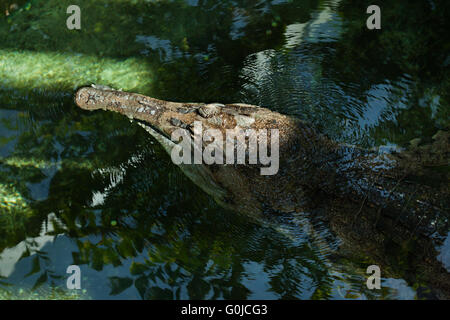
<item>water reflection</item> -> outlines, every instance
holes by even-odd
[[[325,220],[311,213],[271,217],[263,224],[220,208],[173,165],[164,150],[138,126],[113,114],[81,112],[72,103],[73,88],[89,83],[101,83],[170,100],[244,102],[266,106],[284,113],[295,114],[317,126],[337,140],[368,146],[403,145],[413,138],[426,138],[448,125],[448,72],[437,68],[445,58],[445,48],[433,48],[418,57],[396,54],[395,32],[417,32],[409,23],[377,36],[368,35],[359,28],[365,23],[364,5],[352,6],[349,1],[197,1],[81,2],[86,21],[81,32],[70,33],[62,27],[67,16],[56,14],[54,1],[40,1],[40,7],[31,5],[0,21],[0,116],[0,292],[56,286],[64,289],[67,265],[81,265],[84,292],[82,298],[170,299],[177,298],[209,299],[268,298],[337,299],[408,298],[415,296],[412,284],[390,277],[383,280],[383,291],[369,291],[365,285],[367,261],[343,250],[343,244],[330,231]],[[410,11],[418,16],[427,11],[436,18],[417,38],[427,42],[443,24],[438,12],[425,7]],[[412,52],[422,45],[413,41],[401,49]],[[397,8],[385,11],[388,17],[404,11]],[[62,7],[70,1],[59,1],[57,6]],[[431,74],[423,73],[428,66]],[[409,6],[405,1],[397,6]]]

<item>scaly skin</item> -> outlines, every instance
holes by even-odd
[[[243,104],[226,104],[180,103],[158,100],[138,94],[119,91],[108,88],[83,87],[76,92],[75,101],[80,108],[88,110],[102,109],[117,112],[136,120],[170,152],[174,144],[169,140],[173,131],[182,128],[192,131],[193,121],[200,121],[204,129],[219,129],[225,136],[225,130],[238,126],[244,129],[279,129],[279,172],[274,175],[260,175],[261,164],[209,165],[180,165],[181,169],[200,187],[224,207],[260,218],[263,214],[281,212],[306,211],[323,212],[334,232],[346,241],[347,245],[368,255],[387,270],[400,261],[394,261],[399,253],[406,256],[408,267],[401,271],[400,276],[410,281],[423,282],[432,287],[434,296],[441,298],[450,297],[450,275],[436,258],[436,249],[443,241],[449,229],[449,202],[450,196],[448,176],[436,174],[427,168],[439,165],[446,167],[449,163],[449,136],[447,132],[440,132],[432,145],[397,154],[380,154],[355,147],[340,145],[319,133],[308,124],[296,118],[271,111],[265,108]]]

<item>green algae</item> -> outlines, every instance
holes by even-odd
[[[11,290],[0,289],[0,300],[87,300],[91,299],[87,295],[85,290],[65,290],[58,288],[52,288],[46,289],[40,288],[39,290],[19,289],[14,290],[10,291]]]
[[[144,91],[151,85],[152,75],[146,62],[141,59],[135,58],[131,58],[123,60],[108,58],[100,58],[93,56],[89,56],[52,52],[20,52],[8,50],[0,50],[0,72],[1,84],[6,87],[10,87],[29,90],[35,89],[56,90],[73,90],[80,86],[93,83],[100,83],[107,84],[116,88],[122,88],[125,90]]]

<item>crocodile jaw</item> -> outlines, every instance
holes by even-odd
[[[96,110],[105,110],[117,112],[126,116],[132,119],[137,119],[136,123],[142,127],[160,143],[166,151],[170,154],[176,144],[169,138],[174,130],[179,128],[170,122],[171,116],[182,119],[195,114],[187,115],[193,106],[191,103],[187,108],[185,104],[163,101],[136,94],[130,94],[126,92],[106,89],[99,89],[92,87],[85,87],[78,90],[75,95],[75,102],[80,108],[91,111]],[[229,207],[226,203],[226,198],[229,197],[229,192],[217,184],[213,175],[208,167],[204,165],[186,164],[179,164],[180,169],[197,185],[225,207]]]
[[[75,95],[75,101],[76,105],[83,109],[91,111],[96,110],[104,110],[116,112],[126,116],[131,119],[139,120],[150,126],[155,130],[166,137],[170,137],[172,132],[179,127],[171,121],[173,118],[180,119],[189,117],[190,107],[185,104],[154,99],[140,94],[131,94],[127,92],[118,91],[113,89],[100,89],[92,87],[83,87],[78,90]]]

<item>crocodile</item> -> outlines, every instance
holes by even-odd
[[[440,131],[434,135],[432,143],[420,145],[416,140],[408,150],[386,152],[338,143],[297,117],[279,113],[263,107],[239,103],[226,104],[216,103],[191,103],[171,102],[101,86],[80,87],[75,94],[75,105],[86,110],[105,110],[117,112],[135,121],[149,133],[171,154],[178,144],[172,140],[174,133],[181,129],[191,137],[195,137],[195,124],[200,123],[204,129],[212,129],[226,136],[227,131],[236,129],[277,132],[278,169],[276,174],[261,174],[261,169],[268,165],[258,160],[252,163],[178,163],[182,171],[197,185],[225,208],[260,219],[268,215],[298,212],[313,212],[324,217],[332,231],[351,249],[367,256],[395,274],[394,265],[399,263],[399,254],[407,264],[401,272],[401,276],[412,283],[425,283],[435,298],[450,298],[450,263],[438,258],[440,249],[450,235],[449,216],[450,189],[449,184],[450,135],[448,131]],[[221,144],[226,154],[226,148],[233,148],[232,152],[237,154],[238,145]],[[208,144],[204,138],[199,145],[203,152]],[[267,151],[275,152],[271,144]],[[249,159],[249,151],[247,147],[245,155]],[[256,135],[257,142],[263,137]]]

